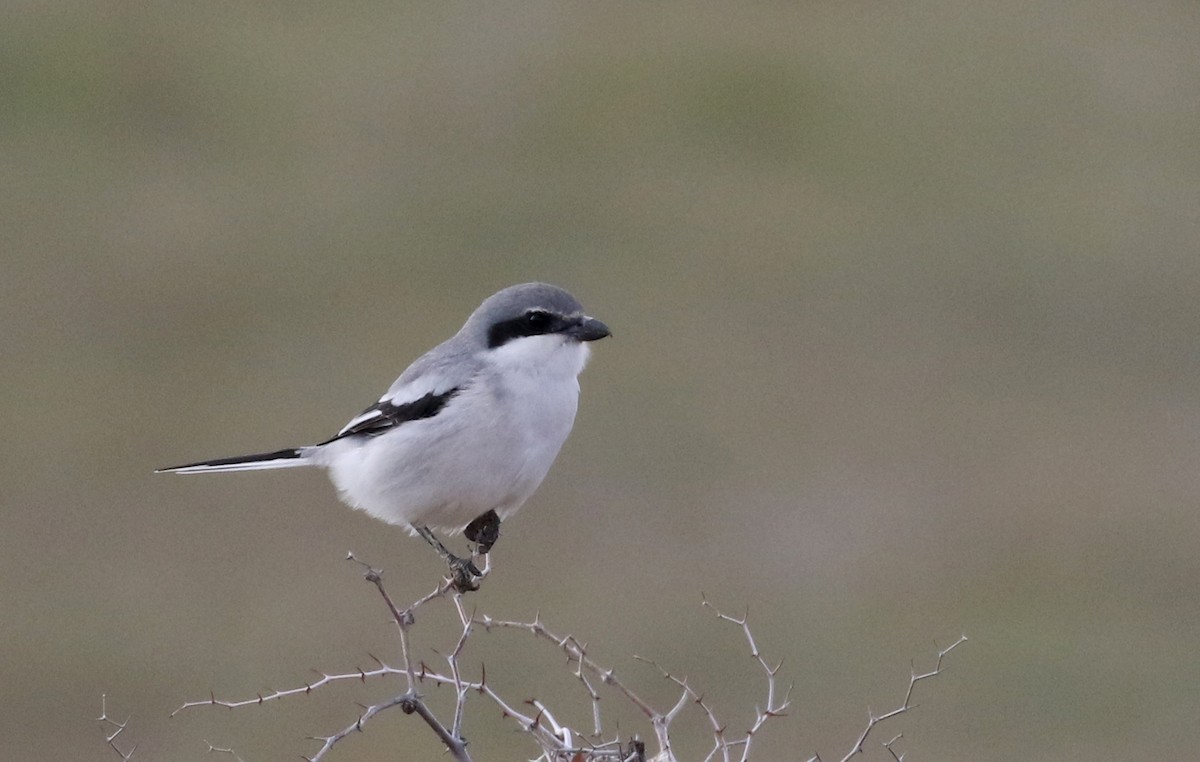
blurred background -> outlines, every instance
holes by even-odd
[[[454,332],[479,301],[502,286],[538,278],[570,288],[616,335],[594,347],[574,432],[542,489],[506,529],[492,578],[468,603],[493,617],[542,619],[579,639],[648,698],[668,707],[676,693],[632,654],[659,660],[703,689],[732,730],[747,727],[766,687],[737,632],[700,607],[701,594],[734,615],[748,608],[761,649],[794,687],[792,712],[765,728],[757,760],[841,758],[867,718],[900,702],[910,673],[963,632],[971,636],[938,679],[918,687],[918,709],[878,732],[914,760],[1190,758],[1200,746],[1200,251],[1200,7],[1193,3],[920,2],[897,4],[228,3],[18,2],[0,8],[1,372],[6,434],[0,447],[0,756],[9,759],[115,759],[95,721],[103,692],[142,760],[211,759],[206,742],[233,747],[246,762],[297,758],[399,684],[356,684],[268,707],[166,715],[188,698],[248,696],[399,655],[386,612],[345,551],[381,567],[398,602],[431,590],[442,568],[424,544],[342,506],[319,471],[155,477],[155,466],[320,441],[374,400],[413,358]],[[475,637],[464,660],[515,702],[535,696],[559,703],[561,718],[587,726],[590,710],[553,647],[504,633]],[[345,742],[332,759],[443,759],[431,732],[396,712]],[[465,728],[477,761],[526,759],[534,750],[489,704],[473,699]],[[420,621],[412,637],[430,663],[454,646],[453,613],[444,605]],[[653,737],[618,698],[607,698],[615,732]],[[704,756],[703,722],[681,726],[683,759]]]

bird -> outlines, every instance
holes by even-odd
[[[414,360],[380,398],[329,438],[316,444],[254,454],[213,459],[158,469],[159,473],[194,474],[306,467],[325,468],[343,503],[425,539],[451,568],[458,589],[476,589],[481,573],[470,556],[461,559],[448,551],[435,533],[464,534],[484,557],[498,539],[500,524],[519,510],[541,484],[573,427],[580,389],[578,379],[590,356],[590,343],[612,335],[606,324],[586,314],[580,302],[568,291],[546,283],[534,282],[506,287],[482,301],[455,335]]]

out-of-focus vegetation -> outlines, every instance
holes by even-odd
[[[657,697],[674,694],[633,652],[690,675],[736,723],[748,724],[761,682],[739,640],[700,611],[700,591],[728,610],[748,601],[760,644],[796,683],[793,712],[761,738],[762,760],[841,756],[872,708],[900,699],[910,666],[965,631],[973,638],[898,728],[912,760],[1191,759],[1200,747],[1200,511],[1200,10],[1194,3],[617,4],[11,3],[0,9],[0,378],[5,412],[0,519],[0,756],[13,759],[102,759],[100,693],[116,715],[131,711],[139,759],[207,759],[205,738],[253,761],[312,753],[302,737],[342,728],[377,686],[243,712],[165,716],[185,699],[299,684],[309,668],[345,670],[396,647],[376,598],[342,557],[348,548],[384,569],[398,599],[425,593],[440,567],[420,543],[339,505],[320,473],[153,477],[154,466],[320,440],[369,403],[412,358],[450,334],[482,297],[509,283],[542,278],[568,287],[615,330],[588,368],[576,431],[543,489],[507,528],[479,606],[494,616],[544,616]],[[552,652],[481,640],[476,660],[519,695],[578,695]],[[337,759],[394,759],[401,743],[422,759],[439,753],[425,729],[397,713],[340,748]],[[479,760],[522,759],[526,742],[480,704],[465,729]],[[452,621],[414,630],[421,647],[452,648]]]

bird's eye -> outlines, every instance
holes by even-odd
[[[532,328],[538,330],[543,330],[549,327],[551,320],[550,314],[541,310],[530,310],[526,315],[526,322]]]

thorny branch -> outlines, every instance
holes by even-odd
[[[964,633],[955,642],[943,649],[939,647],[934,668],[924,673],[917,673],[914,667],[910,672],[910,681],[901,704],[892,710],[876,715],[868,709],[868,722],[857,738],[853,746],[839,762],[846,762],[864,750],[864,745],[871,732],[882,722],[910,711],[914,707],[912,700],[915,686],[919,682],[938,676],[943,671],[943,661],[946,655],[963,643],[967,641],[967,637]],[[902,755],[898,756],[891,746],[902,736],[898,735],[882,745],[896,760],[902,759]],[[820,762],[820,756],[814,756],[809,762]]]
[[[376,587],[396,626],[400,649],[399,664],[389,664],[371,654],[375,666],[338,673],[318,672],[319,678],[299,686],[240,699],[222,699],[211,693],[207,699],[186,701],[171,716],[199,706],[244,707],[311,693],[333,683],[393,676],[404,679],[405,690],[379,703],[364,707],[354,721],[330,735],[310,738],[322,745],[307,761],[320,762],[336,745],[388,710],[398,706],[403,713],[417,715],[435,734],[456,762],[472,762],[462,731],[468,698],[472,693],[485,697],[535,743],[542,753],[537,762],[647,762],[645,745],[635,737],[626,742],[604,732],[598,685],[607,686],[644,715],[653,728],[658,748],[652,762],[675,762],[671,733],[672,723],[688,706],[694,705],[704,717],[712,733],[712,746],[703,762],[748,762],[758,733],[768,720],[785,715],[791,703],[791,686],[781,694],[776,679],[783,662],[772,667],[760,651],[746,617],[737,618],[723,613],[702,597],[702,606],[713,611],[718,619],[740,627],[752,656],[765,676],[765,703],[755,707],[753,723],[740,737],[730,738],[709,701],[686,680],[652,661],[633,657],[653,665],[682,691],[676,703],[662,712],[632,690],[610,667],[604,667],[589,657],[586,645],[571,635],[557,635],[543,624],[539,613],[531,622],[500,620],[465,609],[462,596],[449,578],[401,610],[384,588],[382,573],[349,554],[347,558],[364,567],[364,578]],[[486,665],[481,666],[478,679],[465,678],[460,661],[477,627],[487,633],[506,630],[526,632],[566,653],[571,676],[578,681],[592,706],[591,732],[582,732],[559,722],[549,706],[534,698],[520,703],[529,708],[524,711],[495,691],[487,679]],[[445,597],[451,601],[461,628],[451,651],[443,656],[445,669],[434,668],[414,658],[409,635],[419,609]],[[941,673],[943,657],[967,638],[963,637],[940,653],[934,670],[921,674],[913,673],[902,705],[880,716],[870,715],[868,724],[842,762],[860,752],[869,734],[881,722],[909,710],[915,683]],[[455,698],[453,716],[448,724],[439,719],[425,702],[419,690],[425,684],[452,686]],[[102,720],[111,729],[105,740],[127,762],[135,749],[123,753],[114,742],[126,726],[107,717],[102,704]],[[210,751],[232,754],[231,750],[208,745]],[[883,745],[900,762],[891,746],[900,736]]]
[[[235,762],[245,762],[232,748],[225,747],[227,748],[218,747],[206,741],[209,753],[223,754],[231,756],[234,758]]]
[[[761,654],[748,624],[748,614],[740,619],[724,614],[702,596],[702,606],[712,609],[720,620],[732,623],[740,627],[750,648],[750,654],[758,663],[766,677],[767,689],[765,709],[755,706],[755,720],[743,738],[730,741],[726,736],[727,725],[720,722],[710,704],[687,681],[676,676],[654,661],[633,657],[651,664],[659,670],[665,678],[673,682],[682,689],[683,694],[668,716],[668,721],[680,712],[687,703],[694,703],[706,718],[713,735],[713,746],[703,760],[707,762],[720,753],[723,762],[731,762],[733,752],[740,746],[742,754],[737,758],[743,762],[749,759],[753,740],[756,734],[769,719],[784,716],[790,705],[791,685],[781,700],[777,697],[776,676],[782,665],[782,661],[772,669]]]
[[[122,758],[125,762],[129,762],[137,748],[136,743],[126,752],[121,750],[117,743],[117,739],[126,728],[129,721],[128,716],[124,722],[118,722],[108,716],[106,702],[106,694],[102,694],[102,713],[96,720],[106,725],[105,739],[108,746]]]

